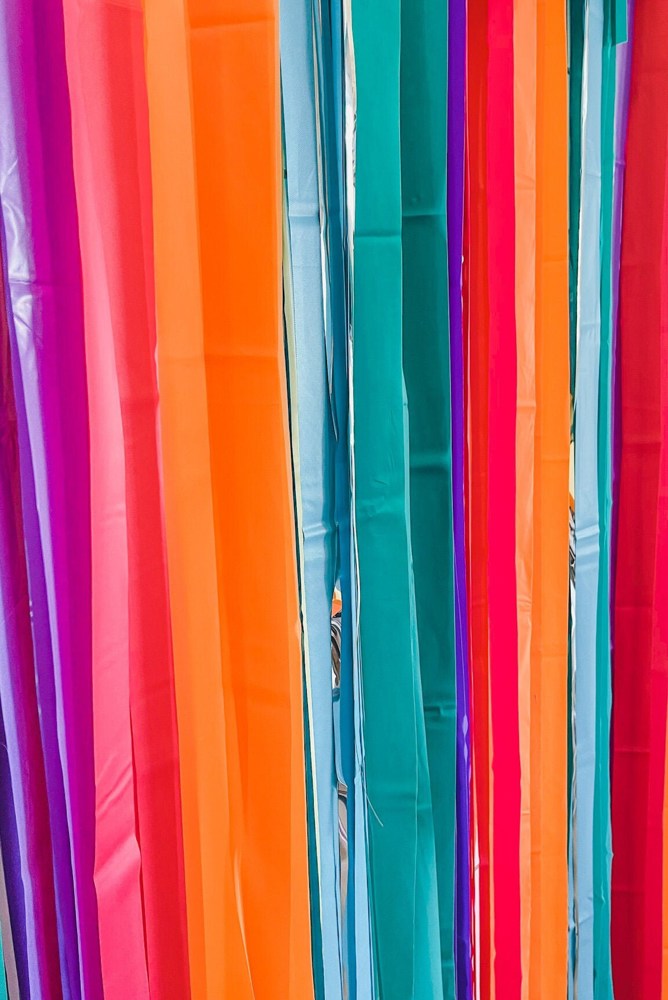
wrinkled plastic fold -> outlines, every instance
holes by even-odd
[[[102,991],[96,900],[92,875],[94,864],[94,801],[91,666],[90,517],[89,445],[79,249],[72,163],[69,99],[65,65],[62,7],[41,1],[36,3],[17,2],[2,9],[2,92],[6,107],[0,157],[2,211],[7,273],[7,302],[20,454],[22,500],[33,629],[40,727],[46,773],[52,841],[61,970],[65,991],[74,997],[99,998]],[[57,968],[52,969],[50,991],[59,996],[61,985]]]
[[[369,818],[370,897],[378,992],[385,997],[441,997],[440,956],[435,852],[411,551],[408,410],[402,364],[402,211],[400,114],[401,2],[384,3],[352,0],[357,96],[354,258],[353,367],[355,427],[355,518],[360,588],[360,629],[364,738]]]
[[[444,997],[454,998],[456,989],[455,950],[456,841],[457,831],[457,662],[455,616],[455,566],[453,520],[452,435],[449,295],[444,295],[448,266],[447,176],[448,12],[444,4],[422,1],[402,4],[401,43],[401,178],[402,326],[403,366],[408,406],[410,507],[410,545],[414,577],[419,663],[435,844],[435,872],[438,891],[437,928],[440,934],[440,962]],[[428,923],[418,928],[415,946],[431,932]],[[416,919],[429,920],[430,914],[417,913]]]
[[[668,521],[666,506],[666,418],[668,414],[666,375],[666,277],[668,126],[662,102],[668,71],[668,13],[662,4],[652,2],[635,5],[623,216],[619,303],[619,341],[621,417],[618,524],[614,602],[613,776],[612,955],[615,997],[626,1000],[641,992],[643,996],[661,996],[662,966],[662,889],[657,873],[661,871],[667,687],[666,662],[666,532]]]
[[[487,565],[488,577],[489,663],[491,722],[493,733],[492,771],[493,775],[492,821],[493,825],[495,937],[495,984],[499,998],[515,998],[521,995],[520,831],[521,783],[518,681],[518,634],[516,556],[516,433],[517,369],[515,271],[514,123],[513,116],[513,3],[509,0],[488,0],[488,72],[487,135],[489,345],[488,448],[489,495]]]
[[[167,538],[181,767],[192,996],[304,996],[312,995],[306,832],[300,633],[281,318],[281,217],[278,10],[276,2],[145,2],[146,43],[153,186],[158,347]]]
[[[532,847],[531,945],[529,974],[529,997],[559,1000],[567,991],[567,877],[568,589],[570,406],[568,320],[568,98],[566,64],[566,29],[560,0],[548,0],[537,7],[538,41],[536,135],[536,397],[533,554],[535,590],[532,611],[531,658],[531,758]]]
[[[82,265],[91,458],[93,700],[96,778],[96,882],[105,995],[110,997],[187,996],[188,988],[178,757],[157,432],[157,387],[155,373],[155,307],[152,258],[151,190],[141,4],[90,3],[64,2],[67,67],[72,114],[74,165]]]

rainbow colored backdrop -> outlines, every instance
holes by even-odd
[[[0,1000],[668,1000],[668,3],[664,0],[3,0],[0,24]]]

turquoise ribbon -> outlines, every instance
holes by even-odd
[[[402,319],[401,158],[399,115],[401,11],[400,0],[352,0],[356,64],[357,116],[353,315],[353,353],[355,469],[355,511],[360,580],[360,624],[365,752],[369,815],[371,906],[378,993],[385,1000],[442,1000],[434,837],[420,673],[410,530],[408,417],[402,367]]]
[[[600,358],[598,436],[598,500],[600,524],[600,537],[596,648],[596,764],[594,810],[593,874],[594,884],[594,994],[597,1000],[613,1000],[610,920],[612,846],[610,774],[611,654],[610,600],[611,572],[612,458],[612,347],[613,325],[612,300],[612,242],[615,124],[616,65],[612,0],[605,0],[605,17],[602,70],[600,259]]]
[[[401,66],[401,144],[403,287],[403,362],[408,400],[410,448],[410,520],[416,599],[421,678],[435,837],[440,931],[440,960],[444,997],[454,1000],[456,779],[457,713],[454,553],[447,214],[448,38],[448,5],[439,0],[413,0],[402,5]]]

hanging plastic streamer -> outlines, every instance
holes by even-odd
[[[59,945],[38,974],[34,961],[31,921],[26,913],[28,974],[20,988],[58,996],[62,985],[66,995],[98,998],[102,992],[96,898],[92,879],[94,844],[94,802],[92,717],[89,471],[89,446],[79,251],[72,170],[68,95],[64,54],[62,9],[56,4],[20,2],[2,9],[2,91],[5,107],[0,169],[7,285],[6,290],[20,454],[22,495],[42,740],[48,789]]]
[[[322,140],[317,121],[316,67],[314,63],[316,27],[310,5],[283,3],[281,10],[281,72],[287,182],[288,240],[292,286],[295,369],[291,408],[296,412],[299,455],[299,483],[303,561],[303,601],[305,649],[310,714],[309,727],[313,737],[314,800],[317,817],[317,888],[319,901],[325,998],[343,997],[341,930],[341,872],[334,710],[332,683],[330,622],[336,578],[336,533],[333,483],[335,450],[334,423],[329,401],[330,369],[326,338],[332,324],[326,324],[324,311],[330,301],[326,248],[321,241],[321,205],[323,201]]]
[[[0,1000],[118,998],[280,1000],[612,1000],[659,999],[668,989],[667,760],[668,646],[666,303],[668,21],[662,0],[448,0],[126,0],[15,0],[0,15]]]
[[[448,271],[447,184],[448,62],[440,57],[448,43],[448,10],[442,3],[402,4],[401,47],[401,211],[403,369],[407,396],[410,466],[410,548],[413,556],[419,660],[437,863],[441,965],[444,997],[455,997],[456,887],[457,752],[458,732],[457,645],[455,621],[455,563],[453,525],[452,432],[449,298],[443,294],[442,275]]]

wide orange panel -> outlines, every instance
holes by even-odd
[[[538,0],[536,314],[536,383],[537,405],[535,449],[534,554],[534,607],[532,622],[531,690],[532,694],[531,785],[532,831],[532,896],[530,994],[532,1000],[556,1000],[567,995],[567,717],[569,401],[567,173],[567,82],[565,22],[561,0]]]
[[[145,0],[155,214],[159,360],[165,459],[165,486],[184,799],[184,832],[193,997],[306,998],[312,994],[305,799],[301,647],[283,349],[281,286],[281,183],[277,3]]]
[[[180,756],[188,932],[192,996],[204,1000],[232,997],[249,1000],[253,996],[240,918],[234,862],[233,817],[240,807],[238,775],[228,751],[225,703],[233,694],[224,690],[208,408],[201,285],[199,211],[194,156],[189,41],[183,0],[145,0],[146,63],[152,165],[158,355],[166,524]]]
[[[235,718],[227,723],[238,732],[238,760],[242,791],[243,838],[237,844],[238,879],[243,909],[243,927],[255,997],[307,999],[312,991],[305,796],[301,645],[284,362],[281,285],[281,157],[277,1],[249,0],[244,5],[193,0],[189,3],[193,122],[199,221],[202,305],[220,617],[223,635],[223,686],[232,698]]]

